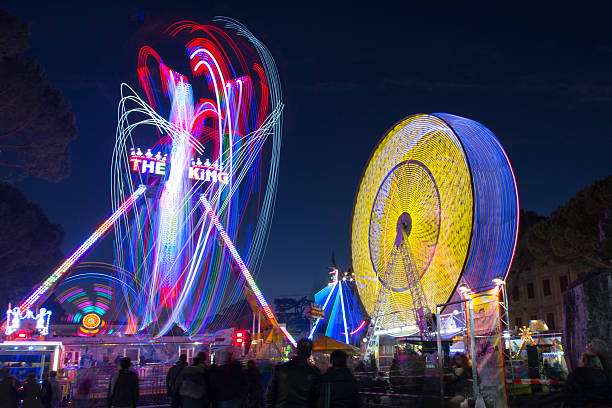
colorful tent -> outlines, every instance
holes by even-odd
[[[354,346],[343,343],[327,336],[324,336],[320,338],[313,341],[313,353],[330,353],[336,350],[342,350],[349,354],[359,354],[361,350]]]
[[[324,334],[329,337],[347,344],[354,344],[359,340],[361,331],[365,328],[366,324],[359,311],[357,301],[349,284],[353,281],[352,274],[345,272],[343,277],[339,280],[338,271],[335,267],[332,272],[332,280],[326,287],[315,294],[315,302],[322,308],[325,313],[325,318],[321,319],[317,319],[308,337],[312,339],[317,330],[325,323],[328,323]]]

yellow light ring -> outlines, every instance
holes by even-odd
[[[85,329],[89,330],[93,330],[99,327],[102,321],[101,317],[98,314],[94,313],[88,313],[83,317],[82,324]]]
[[[472,228],[473,196],[470,171],[460,143],[452,129],[442,120],[432,115],[419,114],[406,118],[391,128],[379,142],[365,168],[356,197],[351,230],[352,234],[351,247],[356,283],[366,310],[371,316],[377,295],[382,286],[374,264],[382,265],[391,250],[396,233],[397,217],[404,211],[409,213],[413,222],[413,229],[408,239],[421,275],[421,283],[429,307],[434,311],[436,304],[444,303],[449,299],[460,276],[468,252]],[[387,313],[398,312],[404,325],[415,324],[411,312],[412,300],[400,273],[395,275],[397,280],[390,285],[397,289],[390,292]],[[371,234],[370,228],[372,213],[376,218],[376,199],[384,182],[394,176],[400,191],[383,200],[387,213],[381,212],[387,219],[374,222],[381,225],[381,231]],[[400,164],[412,162],[421,162],[423,166],[409,166],[397,175],[391,174]],[[432,205],[437,199],[434,194],[439,195],[439,215],[431,214]],[[434,235],[438,236],[435,248],[426,249],[434,240]],[[372,235],[377,242],[370,243]]]
[[[380,281],[391,290],[401,292],[408,289],[408,284],[405,273],[393,273],[393,282],[386,282],[382,273],[390,262],[390,255],[394,246],[397,231],[393,227],[401,215],[407,214],[410,221],[410,233],[408,239],[418,270],[418,275],[422,276],[431,264],[439,236],[440,228],[440,196],[433,176],[424,164],[414,159],[398,164],[385,178],[381,184],[375,198],[370,218],[369,235],[369,244],[371,261]],[[402,265],[395,265],[397,270]]]

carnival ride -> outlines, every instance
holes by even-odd
[[[126,319],[137,335],[150,338],[163,335],[176,325],[192,335],[202,334],[219,309],[236,300],[243,288],[254,311],[262,311],[272,328],[282,333],[294,345],[294,339],[278,322],[252,276],[260,269],[268,234],[275,198],[281,137],[282,101],[278,74],[270,53],[245,27],[230,18],[216,18],[221,27],[186,21],[175,23],[166,30],[167,41],[180,42],[186,53],[189,72],[184,74],[165,64],[160,55],[150,46],[141,47],[138,61],[138,78],[145,97],[141,98],[133,88],[122,83],[116,139],[111,168],[112,215],[57,269],[18,306],[21,313],[40,305],[72,271],[85,254],[114,226],[115,236],[114,277],[120,284],[114,294],[125,306]],[[84,306],[78,303],[69,280],[64,302],[81,310],[81,316],[73,317],[90,334],[104,323],[104,302]],[[238,274],[238,279],[232,281],[230,272]]]
[[[424,340],[433,337],[435,307],[457,297],[456,290],[461,282],[473,289],[487,287],[495,277],[506,278],[514,254],[518,229],[518,197],[514,175],[507,156],[493,133],[477,122],[454,115],[439,113],[412,115],[397,123],[385,134],[373,152],[366,166],[356,195],[352,223],[351,251],[356,282],[362,301],[370,317],[363,354],[368,356],[378,348],[378,333],[417,334]]]
[[[128,312],[124,299],[135,299],[140,288],[133,288],[112,274],[88,271],[83,273],[73,274],[61,282],[55,290],[55,301],[61,306],[65,313],[66,323],[78,325],[76,336],[112,335],[117,333],[128,334],[136,333],[136,323]],[[91,269],[99,265],[87,263],[82,263],[77,267]]]
[[[307,338],[312,339],[316,332],[326,323],[325,335],[336,340],[349,344],[355,344],[361,337],[363,329],[366,327],[366,321],[362,318],[357,301],[350,284],[354,283],[353,272],[344,272],[342,277],[339,276],[340,272],[335,266],[330,273],[331,277],[331,282],[324,288],[315,294],[315,303],[319,305],[325,314],[325,318],[317,318],[314,323]]]

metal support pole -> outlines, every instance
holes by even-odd
[[[41,357],[40,368],[41,366],[39,378],[43,379],[43,375],[45,370],[46,354],[42,353]],[[52,365],[50,364],[49,364],[50,366]],[[49,370],[50,371],[53,369]]]
[[[444,399],[444,358],[441,339],[441,319],[440,317],[441,309],[440,305],[436,305],[436,323],[437,339],[438,361],[440,384],[440,396],[441,408],[445,408]]]
[[[258,356],[260,359],[262,351],[263,345],[263,344],[261,336],[261,312],[259,309],[258,313],[257,324],[257,328],[258,348]]]
[[[473,301],[470,297],[468,301],[469,325],[471,353],[472,359],[472,369],[473,383],[474,399],[477,400],[479,395],[478,374],[477,362],[476,353],[476,347],[474,326],[473,309]]]
[[[513,394],[515,389],[514,380],[514,373],[513,368],[512,353],[510,339],[510,328],[509,311],[507,293],[506,283],[505,281],[501,284],[502,288],[501,294],[503,295],[503,303],[499,302],[501,307],[502,303],[505,310],[506,322],[506,332],[508,335],[508,362],[510,367],[510,371],[512,388]],[[506,338],[503,328],[502,331],[502,341],[505,347]],[[507,394],[507,400],[509,404],[509,397]]]

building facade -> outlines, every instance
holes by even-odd
[[[588,271],[582,270],[565,265],[545,265],[547,266],[528,268],[520,270],[512,268],[507,279],[507,290],[510,320],[510,327],[516,330],[523,326],[528,326],[530,320],[544,320],[551,331],[562,331],[562,294],[571,283]]]

